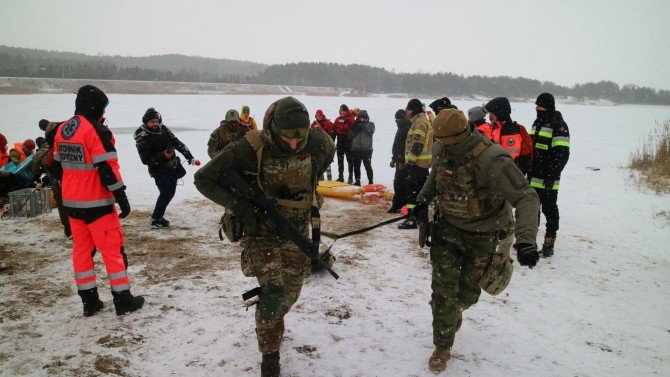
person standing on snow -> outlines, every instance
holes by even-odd
[[[373,151],[373,135],[375,131],[375,124],[369,121],[369,117],[366,110],[360,110],[358,114],[355,122],[350,129],[352,136],[351,152],[353,163],[355,179],[354,185],[361,186],[361,161],[365,168],[369,184],[373,184],[373,171],[371,163],[371,159]]]
[[[242,244],[242,271],[245,276],[256,276],[260,287],[260,294],[255,314],[257,340],[262,357],[261,376],[280,376],[279,352],[284,332],[284,317],[299,297],[303,281],[310,273],[311,261],[286,235],[274,233],[263,216],[250,200],[231,187],[220,184],[220,177],[227,172],[234,172],[256,191],[276,200],[280,213],[303,233],[307,234],[311,217],[311,208],[317,200],[316,188],[317,177],[321,176],[334,157],[335,147],[331,139],[324,132],[310,127],[309,115],[304,105],[293,97],[285,97],[270,105],[264,117],[263,131],[251,131],[242,139],[230,144],[195,174],[195,187],[206,197],[232,211],[243,227]],[[230,241],[241,241],[238,237]]]
[[[208,148],[207,152],[210,158],[212,158],[230,143],[240,139],[249,131],[248,127],[241,124],[239,115],[237,111],[233,109],[229,109],[225,115],[225,119],[220,122],[220,126],[211,133],[208,143]]]
[[[241,125],[245,127],[249,130],[257,130],[258,128],[254,118],[250,116],[250,107],[247,105],[243,105],[241,108],[241,112],[239,116],[239,121]]]
[[[44,142],[40,145],[38,151],[36,152],[32,162],[33,166],[32,168],[34,175],[39,176],[42,172],[46,173],[50,181],[54,200],[55,200],[60,220],[63,226],[64,234],[68,239],[72,237],[68,216],[62,201],[62,195],[61,182],[55,176],[54,171],[52,166],[53,160],[52,146],[54,145],[55,138],[59,123],[55,122],[50,122],[45,119],[41,119],[38,124],[39,128],[45,132]]]
[[[170,222],[163,217],[167,207],[175,194],[178,179],[182,178],[186,173],[179,158],[175,154],[175,150],[179,151],[186,159],[189,164],[199,165],[200,161],[195,159],[188,148],[162,123],[162,115],[152,107],[147,110],[142,118],[142,125],[133,133],[137,149],[142,163],[148,166],[150,176],[154,178],[155,183],[159,190],[159,195],[151,219],[151,228],[170,228]]]
[[[342,104],[339,109],[339,115],[334,122],[334,128],[337,144],[338,177],[336,181],[344,182],[343,174],[344,172],[344,159],[346,158],[348,170],[348,176],[347,183],[352,184],[353,182],[353,163],[351,159],[351,140],[349,130],[355,119],[354,115],[345,104]]]
[[[404,109],[399,109],[394,115],[397,128],[392,147],[392,158],[390,164],[390,168],[395,168],[395,172],[393,184],[394,188],[394,193],[391,207],[387,211],[387,213],[399,213],[402,207],[406,204],[407,176],[407,169],[405,169],[405,145],[408,131],[412,127]]]
[[[551,257],[554,253],[554,245],[559,224],[559,212],[557,204],[557,198],[561,174],[569,158],[570,150],[570,140],[569,129],[560,112],[555,109],[555,98],[549,93],[541,93],[535,102],[536,106],[537,117],[533,124],[531,133],[535,146],[534,160],[529,174],[530,184],[536,191],[540,199],[541,209],[546,218],[546,231],[542,251],[542,257]]]
[[[519,124],[511,119],[511,106],[509,100],[504,97],[497,97],[488,102],[485,106],[485,110],[489,112],[490,124],[482,124],[478,129],[488,138],[494,142],[499,144],[508,151],[517,165],[524,175],[529,172],[532,159],[532,142],[524,126]]]
[[[331,137],[331,140],[335,141],[335,135],[334,124],[327,118],[322,110],[318,109],[315,115],[315,120],[311,123],[310,128],[319,128]],[[332,180],[332,172],[330,164],[326,171],[327,178],[328,182]]]
[[[425,182],[432,164],[433,148],[433,127],[424,110],[423,105],[418,99],[411,99],[408,103],[405,111],[411,123],[411,126],[407,134],[405,145],[405,169],[408,169],[406,182],[407,204],[407,208],[411,210],[415,205],[417,196]],[[417,229],[416,219],[408,218],[402,223],[398,225],[398,229]]]
[[[489,291],[488,271],[492,267],[500,230],[506,229],[513,220],[512,207],[516,208],[516,239],[517,259],[522,266],[534,267],[539,258],[535,240],[537,232],[536,216],[539,203],[537,195],[504,149],[485,138],[470,125],[461,111],[454,109],[441,110],[434,123],[434,135],[441,148],[440,153],[435,159],[433,168],[417,199],[414,215],[420,222],[428,221],[428,207],[431,202],[435,203],[437,215],[435,221],[430,252],[432,269],[432,286],[431,304],[433,320],[433,341],[435,349],[429,360],[429,369],[434,372],[443,372],[450,357],[455,335],[462,323],[462,311],[477,303],[482,287]],[[493,283],[502,291],[511,277],[511,260],[507,254],[500,266],[507,265],[506,283],[501,283],[498,272]]]
[[[105,109],[109,102],[104,92],[92,85],[85,85],[78,90],[75,102],[75,116],[58,126],[54,143],[54,162],[53,167],[56,179],[61,181],[63,204],[68,214],[73,238],[73,250],[72,254],[75,282],[83,304],[83,316],[91,316],[104,307],[98,296],[93,257],[96,251],[101,253],[110,282],[116,314],[120,315],[140,309],[143,305],[144,297],[130,294],[130,284],[127,271],[128,260],[124,250],[124,238],[119,218],[128,216],[130,209],[119,167],[114,138],[111,132],[103,123]],[[122,211],[118,215],[114,206],[115,201]]]

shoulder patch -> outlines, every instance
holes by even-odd
[[[61,134],[64,139],[67,140],[71,139],[77,130],[80,125],[80,121],[78,117],[75,116],[69,120],[61,128]]]
[[[515,142],[516,141],[512,138],[508,138],[506,143],[507,143],[508,146],[514,146]]]

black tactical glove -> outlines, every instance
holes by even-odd
[[[121,213],[120,211],[119,217],[122,219],[128,216],[130,212],[131,208],[124,189],[122,188],[116,190],[112,192],[114,196],[116,202],[119,206]]]
[[[428,221],[428,203],[418,203],[409,211],[408,215],[410,215],[410,217],[414,217],[417,222],[422,223],[427,223]]]
[[[536,265],[539,259],[539,254],[536,245],[530,244],[523,243],[519,244],[515,244],[514,247],[517,251],[517,259],[521,266],[527,266],[531,269]]]
[[[391,168],[395,168],[396,164],[396,161],[395,160],[391,160],[390,165]]]
[[[254,236],[258,234],[258,229],[256,217],[256,207],[246,200],[242,199],[237,199],[234,203],[232,207],[233,212],[238,219],[243,223],[244,229],[244,233],[250,236]]]

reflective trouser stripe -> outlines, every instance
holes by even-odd
[[[128,276],[127,273],[127,271],[120,271],[120,272],[109,274],[108,276],[110,280],[114,280],[124,278]]]
[[[117,183],[110,185],[107,186],[108,190],[110,191],[114,191],[118,189],[123,187],[124,185],[123,181],[118,181]]]
[[[115,152],[109,152],[102,154],[92,157],[92,160],[93,164],[108,160],[115,158],[117,158],[117,153]]]
[[[130,285],[129,283],[125,283],[123,284],[117,284],[119,285],[110,284],[111,286],[111,290],[115,292],[119,292],[130,289]]]
[[[532,178],[530,182],[530,186],[536,188],[543,189],[547,189],[544,184],[544,179],[540,178]],[[558,190],[560,181],[556,180],[550,189],[554,190]]]
[[[80,290],[86,290],[94,288],[98,287],[97,286],[96,282],[94,279],[93,281],[85,283],[77,283],[77,289]]]
[[[91,269],[93,270],[83,271],[85,272],[75,272],[74,276],[76,280],[77,279],[82,279],[96,275],[95,270]]]
[[[73,208],[91,208],[100,207],[108,205],[111,205],[115,203],[115,199],[113,198],[109,198],[97,200],[84,201],[84,200],[80,201],[72,200],[63,200],[63,206]]]

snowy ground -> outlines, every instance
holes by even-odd
[[[157,106],[165,121],[196,155],[206,161],[206,139],[228,108],[249,104],[258,119],[276,96],[161,96],[113,95],[108,112],[109,124],[115,134],[133,213],[123,221],[134,294],[143,294],[148,302],[140,312],[118,318],[114,314],[102,264],[98,263],[99,284],[105,309],[93,318],[84,318],[72,278],[69,245],[58,226],[56,213],[30,220],[5,220],[0,223],[0,258],[11,267],[0,274],[0,375],[221,375],[225,376],[258,375],[260,356],[257,352],[252,311],[246,312],[239,295],[256,284],[253,278],[244,278],[239,267],[240,246],[217,240],[216,225],[222,210],[199,195],[192,184],[192,167],[166,216],[176,227],[166,231],[150,230],[148,218],[158,192],[137,155],[131,135],[146,107]],[[558,104],[572,132],[572,155],[562,179],[559,200],[562,218],[555,256],[531,270],[517,266],[509,288],[497,298],[483,294],[479,303],[467,311],[445,375],[499,376],[670,376],[670,258],[667,253],[670,236],[669,220],[658,213],[670,210],[670,198],[639,188],[624,167],[630,154],[657,122],[670,118],[670,108],[647,106],[580,106]],[[430,376],[426,361],[432,350],[429,250],[417,248],[415,232],[398,230],[392,225],[335,243],[337,282],[323,272],[309,277],[297,304],[287,317],[287,334],[282,349],[282,371],[285,376]],[[333,118],[340,102],[367,109],[377,126],[373,161],[377,182],[390,185],[393,177],[388,163],[395,126],[392,121],[395,110],[404,106],[406,99],[387,98],[301,97],[312,114],[319,107]],[[72,112],[74,95],[0,96],[0,130],[11,142],[38,136],[37,121],[41,118],[64,119]],[[322,215],[324,230],[341,233],[390,218],[381,205],[362,205],[356,201],[327,200]],[[513,119],[530,126],[535,116],[532,103],[513,103]],[[464,110],[479,103],[455,100]]]

